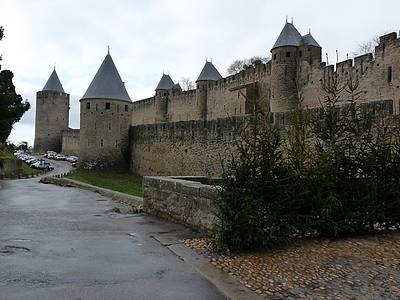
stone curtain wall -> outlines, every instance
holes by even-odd
[[[219,176],[222,171],[222,161],[229,158],[235,152],[234,141],[237,137],[234,128],[244,127],[249,117],[245,116],[204,121],[191,121],[142,125],[131,127],[130,135],[131,171],[143,175],[162,175],[167,176],[171,175],[192,176]],[[381,100],[362,104],[361,106],[364,111],[375,113],[381,113],[385,116],[393,116],[393,100]],[[290,111],[269,114],[269,122],[279,126],[284,126],[290,124]],[[311,109],[309,113],[318,114],[318,109]]]
[[[216,187],[208,185],[195,181],[187,180],[183,177],[143,177],[144,192],[143,207],[145,212],[180,223],[201,231],[211,231],[214,225],[215,218],[213,202],[217,195],[217,191]],[[190,179],[196,179],[192,177]]]
[[[130,144],[131,144],[131,170],[141,175],[170,175],[211,176],[220,175],[222,169],[221,160],[228,158],[230,154],[234,152],[233,139],[236,138],[233,128],[235,126],[243,126],[247,119],[246,117],[237,117],[230,119],[218,119],[205,122],[201,121],[193,121],[145,125],[135,126],[131,128]]]
[[[80,130],[78,129],[70,129],[62,131],[62,153],[68,155],[79,155],[80,139],[80,135],[79,137]]]

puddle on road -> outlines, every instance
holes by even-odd
[[[31,252],[31,249],[26,247],[11,245],[7,245],[1,248],[0,249],[0,254],[13,254],[18,252],[22,252],[26,253],[27,252]]]

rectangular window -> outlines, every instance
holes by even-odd
[[[86,104],[86,108],[89,109],[90,109],[90,103],[88,101]]]
[[[275,53],[273,56],[273,60],[276,60],[277,55]]]
[[[392,66],[388,67],[388,82],[391,83],[392,81],[392,67],[390,67]]]
[[[286,57],[289,58],[290,56],[290,52],[286,52]]]
[[[104,146],[104,142],[102,138],[100,141],[100,146],[103,147]]]
[[[106,110],[110,110],[110,103],[108,102],[105,103],[105,108]]]
[[[125,105],[125,110],[127,113],[128,109],[128,105]]]

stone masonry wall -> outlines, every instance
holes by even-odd
[[[169,219],[188,226],[198,230],[207,232],[212,230],[214,226],[215,218],[213,202],[217,196],[217,192],[216,187],[200,183],[200,182],[190,180],[185,180],[185,177],[144,177],[143,181],[144,189],[143,207],[145,212],[150,214]]]
[[[69,94],[50,91],[42,91],[37,92],[36,103],[35,133],[34,148],[36,152],[43,152],[49,150],[60,152],[62,147],[62,140],[61,131],[68,129],[69,119]]]
[[[70,129],[62,131],[62,153],[66,155],[74,155],[79,156],[80,138],[80,134],[79,136],[80,130],[78,129],[71,129],[70,127]]]
[[[204,121],[192,121],[141,125],[131,127],[130,143],[131,171],[141,175],[186,176],[219,176],[222,171],[222,161],[235,154],[235,141],[237,137],[234,128],[243,128],[249,119],[245,116]],[[381,101],[372,101],[361,105],[363,110],[374,113],[381,113],[385,116],[393,116],[393,100],[383,100]],[[269,113],[269,122],[279,126],[284,126],[290,124],[290,112]],[[318,113],[318,109],[311,109],[309,113]]]
[[[231,120],[227,119],[218,119],[205,122],[201,121],[191,121],[171,123],[141,125],[132,127],[130,139],[131,151],[131,170],[141,175],[167,175],[216,176],[221,174],[222,167],[221,160],[228,158],[230,154],[234,152],[234,145],[233,141],[236,137],[234,133],[233,126],[241,126],[247,121],[246,117],[236,117]]]

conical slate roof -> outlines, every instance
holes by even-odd
[[[302,41],[303,43],[311,46],[315,46],[321,48],[321,47],[314,38],[311,34],[310,32],[309,34],[307,34],[302,37]]]
[[[43,91],[53,91],[60,92],[64,93],[64,90],[57,74],[55,69],[54,69],[44,87],[42,90]]]
[[[212,63],[207,61],[202,70],[196,82],[201,81],[208,81],[206,80],[215,81],[221,79],[222,79],[222,77],[218,71]]]
[[[174,84],[175,85],[171,88],[174,90],[181,91],[182,89],[179,83],[178,83]]]
[[[82,99],[111,99],[120,100],[131,101],[123,82],[121,78],[110,54],[108,53],[89,86]]]
[[[279,36],[272,49],[285,46],[300,46],[302,42],[302,36],[294,26],[294,25],[290,23],[286,23]]]
[[[174,83],[169,75],[165,74],[164,73],[162,77],[156,88],[156,90],[169,90],[173,88],[174,84]]]

